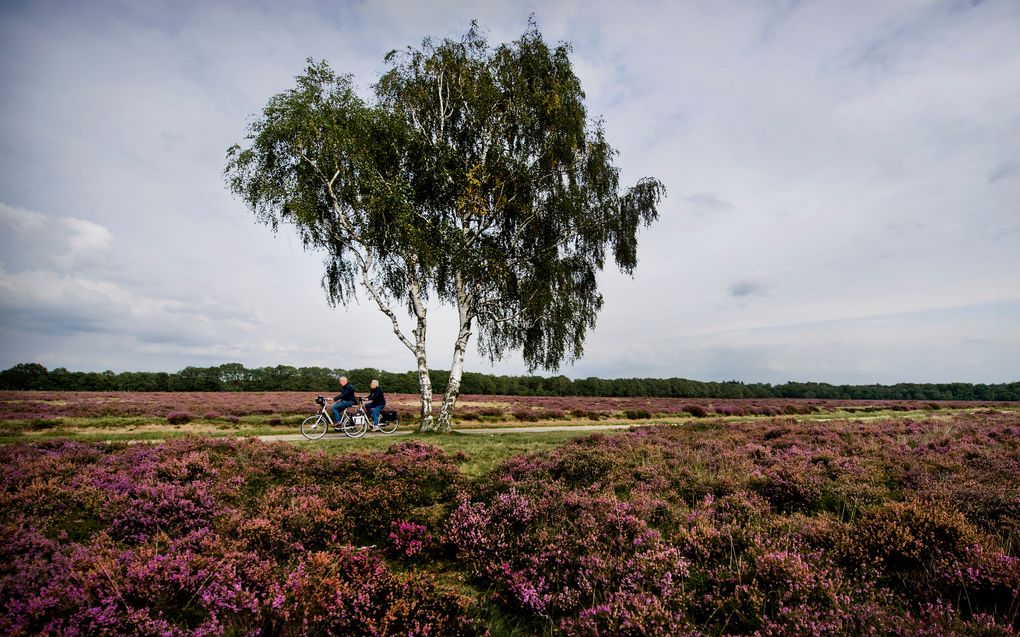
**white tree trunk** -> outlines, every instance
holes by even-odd
[[[446,391],[444,396],[435,430],[444,433],[451,431],[453,411],[459,396],[460,388],[464,367],[464,358],[469,340],[472,332],[472,324],[474,317],[473,299],[465,291],[459,276],[456,276],[459,319],[459,330],[457,339],[455,343],[453,359]]]
[[[415,340],[415,347],[414,352],[416,356],[420,395],[420,431],[432,431],[434,426],[432,411],[432,398],[433,390],[426,357],[426,309],[416,285],[412,285],[412,304],[417,320],[413,333]]]
[[[424,302],[421,285],[413,268],[413,260],[405,259],[404,263],[408,271],[408,283],[411,306],[416,319],[416,326],[412,333],[415,342],[410,341],[401,329],[397,317],[388,304],[384,293],[372,279],[372,271],[375,255],[369,247],[363,244],[364,254],[356,250],[360,263],[363,283],[380,310],[390,319],[393,332],[404,346],[414,354],[416,359],[420,393],[420,428],[424,431],[430,431],[434,429],[432,410],[432,386],[426,356],[426,342],[427,308]],[[349,237],[357,237],[354,227],[344,213],[333,187],[334,182],[339,174],[339,169],[327,181],[324,174],[302,151],[301,156],[319,172],[327,188],[334,210]]]
[[[432,431],[434,427],[432,411],[432,386],[426,356],[427,308],[421,293],[421,288],[415,276],[408,275],[411,306],[416,319],[416,325],[412,332],[414,342],[407,338],[401,329],[395,313],[391,310],[381,292],[371,279],[369,271],[372,264],[372,258],[370,254],[367,258],[362,259],[362,271],[363,283],[380,310],[391,320],[391,324],[394,334],[416,357],[420,394],[420,426],[423,431]]]
[[[418,364],[418,374],[420,393],[420,427],[421,431],[432,431],[434,427],[434,422],[432,412],[432,386],[424,351],[423,350],[417,354]]]

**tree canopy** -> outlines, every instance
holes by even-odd
[[[534,24],[518,41],[491,48],[475,26],[459,43],[447,40],[437,45],[427,39],[421,46],[386,56],[393,67],[375,87],[382,106],[409,128],[413,156],[433,158],[419,177],[435,206],[430,215],[442,237],[435,283],[442,298],[467,309],[478,324],[480,348],[495,359],[510,349],[520,349],[529,366],[553,369],[582,353],[586,330],[592,327],[603,302],[595,281],[610,248],[619,268],[630,274],[637,263],[637,228],[657,219],[656,205],[664,190],[661,182],[647,177],[620,196],[619,171],[601,121],[589,119],[580,82],[572,68],[567,44],[549,48]]]
[[[457,308],[458,332],[438,428],[445,430],[459,391],[466,346],[476,330],[480,352],[494,360],[519,349],[530,368],[552,369],[583,354],[583,343],[603,304],[596,279],[610,255],[622,272],[632,273],[637,264],[637,229],[656,221],[664,185],[649,177],[622,191],[613,148],[608,143],[602,121],[588,116],[580,81],[571,67],[569,45],[548,46],[534,22],[517,41],[492,47],[474,23],[462,40],[424,41],[421,46],[386,55],[390,68],[374,87],[375,103],[368,103],[357,95],[350,76],[335,74],[325,62],[310,62],[294,88],[273,97],[250,127],[246,143],[229,149],[226,173],[231,190],[276,231],[282,222],[295,224],[306,247],[327,253],[322,283],[332,304],[346,304],[361,284],[391,322],[395,335],[417,357],[424,429],[431,428],[431,388],[424,348],[429,297]],[[402,329],[395,309],[406,307],[416,324],[409,335]]]

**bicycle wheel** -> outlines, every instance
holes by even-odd
[[[323,416],[321,414],[310,417],[304,420],[301,425],[301,432],[303,436],[310,440],[317,440],[324,436],[328,430],[328,424]]]
[[[397,430],[398,423],[395,419],[394,421],[384,422],[380,421],[379,427],[379,431],[383,433],[388,434],[392,433]]]
[[[367,431],[368,427],[367,422],[363,422],[359,425],[349,415],[344,418],[343,430],[346,435],[352,438],[358,438],[364,435]],[[366,419],[359,419],[363,421]]]

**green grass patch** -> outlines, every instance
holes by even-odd
[[[416,434],[388,437],[371,437],[358,439],[340,438],[327,438],[322,440],[294,443],[305,448],[321,448],[330,453],[348,453],[352,451],[380,451],[400,442],[416,440],[439,446],[451,457],[463,452],[463,459],[458,460],[459,469],[466,475],[473,478],[483,475],[511,456],[547,450],[560,446],[575,438],[596,433],[581,430],[562,432],[478,434]]]

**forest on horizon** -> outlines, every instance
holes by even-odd
[[[838,385],[816,382],[788,382],[783,384],[703,381],[680,378],[597,378],[571,379],[565,376],[514,376],[464,372],[461,393],[520,396],[675,397],[682,398],[777,398],[867,400],[941,400],[1020,401],[1020,382],[993,384],[956,383],[900,383],[889,385]],[[60,367],[50,370],[38,363],[23,363],[0,372],[0,390],[184,392],[299,391],[332,392],[340,375],[346,375],[358,391],[367,391],[371,379],[377,379],[388,393],[418,393],[417,372],[391,372],[368,368],[344,370],[319,367],[296,367],[283,365],[251,368],[235,363],[209,367],[187,367],[177,372],[94,372],[72,371]],[[449,371],[435,370],[430,372],[434,388],[445,386]]]

